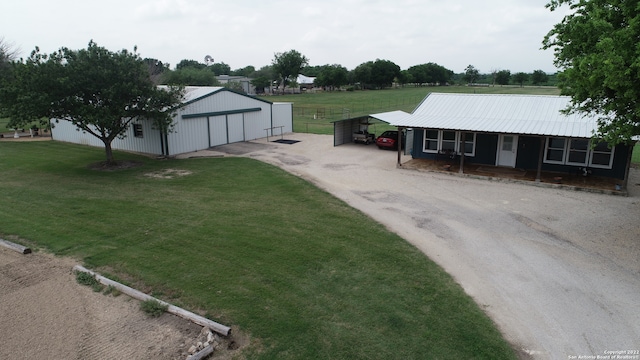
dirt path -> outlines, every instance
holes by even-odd
[[[155,319],[148,318],[139,308],[139,302],[124,295],[113,297],[94,292],[88,287],[79,285],[71,271],[75,261],[42,253],[22,254],[0,247],[0,329],[0,359],[185,359],[189,348],[200,333],[201,327],[167,313]]]

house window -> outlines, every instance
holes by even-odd
[[[134,137],[142,138],[143,137],[143,133],[142,126],[141,124],[133,124]]]
[[[564,164],[565,151],[566,139],[562,138],[547,138],[545,153],[545,162],[550,163]]]
[[[614,148],[609,148],[607,144],[601,142],[595,146],[595,147],[592,151],[590,160],[589,165],[593,167],[606,168],[612,168],[613,160]]]
[[[567,164],[574,165],[586,165],[587,163],[589,148],[589,139],[569,139],[569,147],[567,155]]]
[[[440,150],[457,152],[457,133],[454,131],[441,131],[441,141]]]
[[[425,130],[425,138],[424,151],[427,152],[433,152],[433,153],[437,152],[439,148],[438,145],[439,135],[439,131],[437,130]]]
[[[424,132],[424,147],[423,151],[429,153],[436,153],[442,151],[450,151],[459,153],[461,149],[461,132],[457,131],[427,129]],[[465,155],[471,156],[475,156],[475,150],[476,134],[468,131],[465,135],[465,143],[464,145]]]
[[[465,135],[464,147],[464,151],[465,155],[470,156],[475,156],[475,148],[476,134],[474,133],[466,132]]]
[[[612,168],[614,151],[608,147],[606,143],[599,143],[592,150],[589,139],[575,139],[557,138],[549,137],[546,142],[544,163],[548,163],[565,165],[586,166],[610,169]]]

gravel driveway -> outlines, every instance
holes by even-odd
[[[254,158],[273,164],[310,181],[372,217],[413,244],[449,272],[491,317],[509,341],[524,354],[536,359],[564,359],[598,355],[605,356],[621,350],[636,359],[640,358],[634,351],[640,350],[640,183],[638,171],[634,169],[629,185],[630,197],[624,197],[463,178],[449,175],[399,169],[395,167],[397,154],[391,151],[382,151],[372,146],[349,144],[334,148],[332,135],[285,134],[285,138],[302,141],[292,145],[268,143],[264,140],[220,147],[215,150]]]

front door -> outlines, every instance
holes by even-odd
[[[497,166],[515,167],[516,163],[518,136],[501,134],[499,138],[497,161]]]

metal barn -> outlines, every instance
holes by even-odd
[[[292,103],[274,103],[243,94],[238,93],[222,87],[187,87],[182,105],[174,119],[174,131],[166,134],[152,128],[151,122],[142,120],[133,123],[124,139],[115,139],[112,144],[113,149],[168,156],[206,149],[218,145],[253,140],[264,137],[293,131]],[[95,137],[77,130],[75,126],[69,122],[52,120],[52,136],[55,140],[102,147],[103,143]]]

